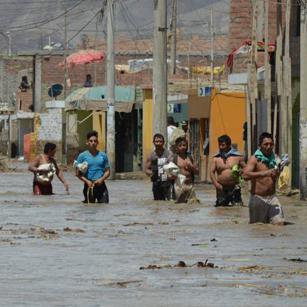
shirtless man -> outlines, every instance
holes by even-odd
[[[171,180],[167,176],[167,175],[164,171],[163,166],[172,161],[172,153],[168,150],[164,148],[165,140],[162,134],[156,133],[153,138],[153,143],[155,148],[153,152],[149,156],[146,162],[145,171],[146,175],[151,176],[152,185],[152,189],[154,200],[169,200],[171,197]]]
[[[179,168],[179,175],[175,181],[174,187],[175,193],[175,198],[177,203],[185,203],[194,201],[199,202],[195,195],[195,191],[193,186],[194,180],[194,175],[198,173],[198,167],[194,162],[192,156],[187,152],[188,144],[186,139],[184,136],[176,139],[176,153],[174,154],[173,161]],[[180,179],[180,175],[183,176],[184,180],[182,183]]]
[[[273,138],[271,134],[264,132],[259,136],[259,149],[251,156],[243,173],[244,180],[251,180],[252,185],[250,199],[249,203],[250,223],[269,223],[283,225],[285,223],[282,209],[279,201],[275,194],[275,187],[279,174],[276,164],[275,155],[273,150],[274,146]]]
[[[243,205],[241,194],[241,189],[239,183],[240,173],[245,166],[244,157],[238,152],[232,148],[231,143],[231,138],[227,135],[223,135],[218,138],[219,152],[214,156],[212,161],[210,175],[212,182],[216,189],[216,193],[217,197],[215,206],[229,206],[229,204],[234,205]]]
[[[69,188],[68,184],[65,180],[62,172],[59,168],[54,158],[56,151],[56,145],[52,143],[46,143],[44,147],[44,153],[36,157],[34,161],[29,164],[28,170],[34,173],[33,188],[33,193],[36,195],[52,195],[53,193],[51,180],[53,179],[52,173],[52,169],[63,184],[67,192]],[[44,182],[40,180],[39,175],[45,174],[48,173],[50,174],[49,179]],[[46,169],[39,168],[43,165],[47,165]],[[49,176],[43,176],[46,178]],[[49,163],[49,168],[48,166]]]

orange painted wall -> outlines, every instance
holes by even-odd
[[[222,135],[226,134],[230,136],[233,144],[238,144],[238,149],[242,154],[244,150],[243,131],[243,125],[246,120],[246,98],[245,93],[239,92],[227,92],[219,93],[214,90],[211,101],[210,120],[210,156],[212,157],[218,150],[218,145],[217,138]]]

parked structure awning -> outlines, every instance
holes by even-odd
[[[74,91],[66,98],[65,103],[65,111],[74,110],[78,110],[107,111],[107,86],[96,86],[98,87],[81,88]],[[135,86],[115,86],[115,111],[128,113],[132,111],[133,106],[135,102]]]

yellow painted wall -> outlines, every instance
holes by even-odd
[[[86,136],[88,132],[92,130],[93,124],[92,117],[91,115],[92,111],[78,110],[77,113],[78,126],[77,127],[77,132],[79,136],[79,147],[80,151],[86,150],[87,149],[86,140]]]
[[[150,89],[145,89],[144,91],[144,95],[145,99],[143,103],[143,118],[142,122],[143,128],[142,132],[143,136],[143,168],[144,166],[147,158],[153,149],[153,145],[152,141],[153,133],[152,123],[153,119],[152,108],[152,90]]]
[[[222,135],[226,134],[230,136],[233,144],[238,144],[238,149],[242,154],[244,150],[243,131],[243,125],[246,120],[246,98],[245,93],[239,92],[218,93],[217,91],[214,91],[212,97],[211,103],[210,120],[210,157],[215,154],[218,150],[218,143],[217,138]]]
[[[99,150],[104,151],[106,150],[106,141],[105,143],[106,135],[105,125],[106,121],[106,112],[101,111],[99,112],[94,112],[93,117],[93,130],[96,130],[98,133],[98,142],[99,140],[98,148]]]

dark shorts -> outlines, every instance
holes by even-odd
[[[109,203],[109,197],[108,190],[105,183],[100,184],[102,185],[93,186],[95,187],[93,189],[89,189],[87,185],[85,183],[84,186],[83,192],[84,196],[84,203],[95,203],[97,200],[97,203]]]
[[[41,184],[37,182],[33,182],[33,194],[36,195],[52,195],[53,193],[52,186],[51,182],[50,184]]]
[[[170,200],[171,196],[171,183],[168,181],[155,181],[153,182],[152,183],[152,190],[154,198],[154,200]]]
[[[228,187],[223,187],[223,191],[217,190],[216,198],[216,203],[215,205],[216,207],[221,206],[226,206],[243,205],[243,203],[241,195],[241,189],[239,185],[234,185],[236,186]]]
[[[251,195],[250,198],[249,203],[250,223],[265,223],[280,224],[284,223],[284,217],[282,208],[280,203],[278,199],[275,195],[264,197],[256,195]]]

